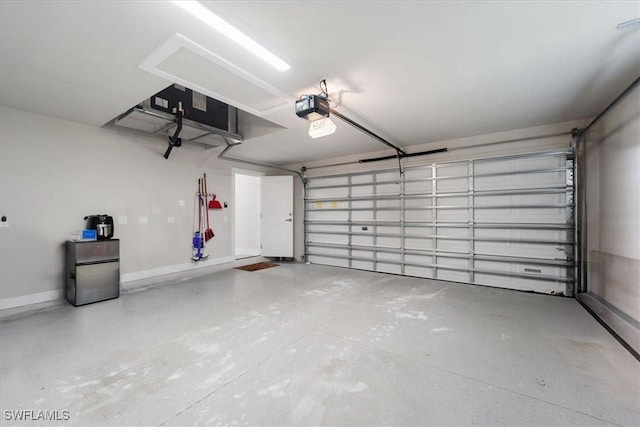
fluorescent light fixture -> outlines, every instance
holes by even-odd
[[[327,117],[322,119],[316,120],[311,122],[309,128],[309,134],[313,139],[329,135],[334,133],[336,129],[336,125]]]
[[[222,34],[240,45],[252,53],[265,61],[280,71],[287,71],[291,66],[251,38],[234,27],[197,1],[182,1],[176,0],[172,2],[179,6],[211,27]]]

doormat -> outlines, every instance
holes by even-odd
[[[243,270],[246,271],[250,271],[250,272],[269,268],[274,267],[280,265],[275,263],[269,262],[261,262],[259,263],[251,264],[243,266],[235,267],[235,269]]]

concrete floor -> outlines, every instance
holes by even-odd
[[[119,299],[77,308],[65,305],[3,321],[0,334],[1,368],[0,404],[4,425],[35,425],[7,420],[5,410],[69,410],[70,421],[51,424],[107,425],[319,425],[638,425],[640,421],[640,364],[573,299],[305,264],[285,264],[257,272],[230,270],[125,295]]]

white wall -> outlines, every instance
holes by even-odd
[[[637,87],[627,98],[608,113],[586,134],[582,145],[586,170],[584,181],[585,186],[586,238],[585,256],[587,265],[587,291],[596,295],[637,322],[640,322],[640,87]]]
[[[9,228],[0,228],[0,307],[5,308],[62,297],[64,270],[63,244],[73,232],[84,227],[83,217],[89,214],[104,213],[113,215],[115,220],[115,237],[121,239],[121,271],[123,287],[132,280],[229,261],[233,259],[231,247],[231,227],[230,208],[211,212],[211,225],[216,235],[207,247],[211,259],[197,264],[190,263],[194,197],[198,178],[203,172],[207,173],[209,191],[218,194],[218,200],[231,202],[231,168],[236,164],[218,160],[216,156],[220,150],[207,150],[197,144],[187,144],[174,150],[168,160],[162,158],[167,143],[161,138],[118,128],[96,128],[75,123],[0,107],[0,215],[7,216]],[[117,223],[118,216],[127,216],[128,224],[123,226]],[[139,224],[140,215],[148,218],[148,224]],[[185,200],[185,207],[178,206],[178,200]],[[169,217],[175,218],[175,223],[168,223]]]
[[[235,176],[235,245],[235,255],[249,255],[260,254],[260,242],[261,244],[260,229],[261,194],[260,190],[261,180],[259,176],[253,176],[236,173]]]

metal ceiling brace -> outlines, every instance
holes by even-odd
[[[395,145],[371,131],[359,124],[333,109],[334,108],[329,109],[331,115],[334,115],[342,120],[346,123],[350,125],[359,130],[367,135],[392,148],[396,151],[398,157],[408,154],[399,147]]]
[[[168,159],[173,147],[180,147],[182,142],[181,138],[178,137],[182,129],[182,120],[183,112],[181,102],[179,108],[175,111],[177,127],[173,135],[168,137],[169,143],[168,147],[164,154],[164,158]]]
[[[257,162],[249,160],[234,158],[226,156],[224,155],[235,146],[240,145],[242,142],[231,143],[227,138],[223,137],[227,145],[225,148],[217,157],[219,159],[241,163],[257,166],[269,168],[273,168],[286,171],[297,175],[301,179],[302,183],[306,186],[306,176],[300,171],[295,170],[286,168],[279,166],[266,163]]]
[[[373,132],[361,125],[345,116],[334,109],[330,108],[330,114],[335,116],[363,133],[396,150],[396,156],[390,156],[387,158],[397,158],[399,170],[402,175],[403,172],[401,163],[401,159],[407,155],[407,153],[399,147],[390,142]]]

